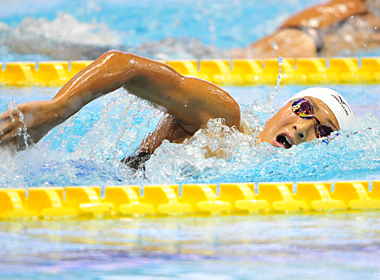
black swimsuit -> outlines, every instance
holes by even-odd
[[[139,169],[145,170],[145,162],[148,161],[152,154],[145,152],[140,152],[136,155],[126,157],[123,159],[121,161],[131,168],[138,170]]]
[[[315,42],[317,51],[319,54],[322,50],[324,46],[325,42],[325,40],[328,34],[332,34],[336,32],[346,21],[347,20],[343,20],[343,21],[335,23],[328,27],[324,28],[314,28],[308,27],[296,26],[292,27],[292,28],[300,30],[307,34],[311,36]]]

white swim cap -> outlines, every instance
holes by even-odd
[[[355,116],[352,110],[344,98],[340,94],[335,91],[331,89],[319,87],[312,87],[314,88],[309,88],[300,92],[295,95],[290,99],[289,99],[287,103],[292,100],[297,99],[308,96],[316,98],[325,103],[334,114],[338,122],[340,129],[344,130],[348,129],[352,126],[353,122]]]

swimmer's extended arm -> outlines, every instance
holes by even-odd
[[[210,118],[224,118],[227,125],[240,128],[240,111],[239,106],[228,93],[215,85],[199,79],[182,76],[168,65],[128,53],[116,51],[110,51],[99,58],[72,78],[57,94],[52,100],[26,103],[17,106],[24,116],[27,129],[34,142],[38,142],[41,138],[53,128],[63,122],[93,100],[117,89],[123,87],[133,94],[151,102],[174,117],[179,124],[190,134],[205,126]],[[0,145],[5,146],[19,145],[21,140],[14,136],[23,124],[19,119],[17,109],[0,114]]]

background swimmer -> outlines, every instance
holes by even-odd
[[[267,9],[263,12],[259,1],[246,1],[240,5],[238,1],[224,1],[217,5],[213,5],[213,1],[190,1],[181,5],[175,1],[169,0],[172,12],[169,16],[162,12],[165,8],[165,4],[157,3],[157,12],[136,3],[131,6],[136,10],[129,18],[124,16],[132,12],[120,2],[98,3],[99,9],[112,10],[113,17],[104,18],[97,12],[86,9],[86,5],[79,3],[76,10],[69,9],[64,5],[58,5],[62,9],[33,12],[24,5],[20,8],[12,1],[5,1],[3,10],[12,15],[12,9],[8,10],[11,5],[17,18],[24,15],[24,20],[12,22],[3,17],[0,21],[0,56],[5,57],[4,61],[15,60],[42,60],[55,59],[72,60],[95,59],[110,49],[119,49],[155,59],[165,60],[169,59],[230,58],[242,57],[247,58],[260,57],[293,57],[347,55],[358,55],[362,52],[378,55],[380,44],[378,30],[380,18],[379,0],[300,1],[296,0],[286,3],[275,1],[266,4]],[[86,17],[82,14],[79,10],[86,10]],[[316,1],[324,4],[315,5]]]
[[[53,128],[66,120],[88,103],[103,95],[122,87],[131,93],[150,102],[168,115],[155,132],[150,134],[141,145],[140,150],[144,159],[149,157],[165,139],[173,143],[181,143],[192,136],[200,129],[206,128],[209,119],[223,118],[227,126],[234,127],[241,132],[245,132],[241,122],[240,108],[238,104],[226,91],[211,83],[200,79],[182,76],[168,65],[132,54],[116,51],[111,51],[106,53],[76,75],[60,90],[52,100],[28,102],[18,105],[16,109],[5,112],[0,115],[0,146],[5,147],[15,147],[19,149],[25,148],[25,130],[32,141],[36,143]],[[256,144],[266,142],[274,146],[287,149],[293,146],[313,139],[327,136],[334,131],[347,128],[354,116],[352,111],[343,98],[336,91],[320,88],[313,88],[299,93],[282,107],[268,122],[262,131],[257,134]]]
[[[342,51],[349,53],[363,49],[380,47],[380,34],[378,28],[380,25],[380,1],[376,0],[332,0],[326,3],[318,5],[302,11],[296,14],[287,20],[279,27],[278,31],[252,44],[244,49],[236,49],[231,52],[231,57],[242,58],[269,57],[299,57],[332,56],[343,53]]]

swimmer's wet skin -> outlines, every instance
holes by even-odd
[[[231,50],[231,57],[236,58],[257,58],[282,57],[311,58],[309,57],[323,56],[332,57],[338,55],[344,50],[356,51],[363,48],[367,48],[367,46],[378,47],[379,43],[377,26],[379,26],[379,9],[380,5],[378,0],[331,0],[329,1],[324,1],[293,15],[280,25],[277,31],[251,44],[247,48],[241,49],[235,49]],[[348,35],[351,42],[356,42],[353,44],[347,44],[345,39]]]
[[[132,168],[141,168],[143,164],[161,143],[164,139],[174,143],[182,143],[200,129],[206,128],[209,119],[224,118],[226,126],[235,127],[241,132],[245,132],[241,123],[240,108],[238,104],[226,91],[211,83],[200,79],[183,76],[166,64],[136,55],[117,51],[110,51],[103,55],[72,78],[56,95],[52,100],[31,102],[20,104],[15,108],[0,115],[0,147],[13,147],[19,150],[26,147],[24,135],[18,131],[26,126],[29,137],[36,143],[53,128],[62,123],[88,103],[110,92],[122,87],[130,93],[148,101],[169,115],[143,142],[137,152],[137,158],[132,156],[123,159]],[[295,95],[269,120],[263,130],[258,133],[255,144],[266,142],[276,147],[288,149],[295,145],[320,137],[324,137],[333,131],[341,129],[347,129],[354,116],[351,109],[341,95],[332,90],[324,88],[310,88]]]

